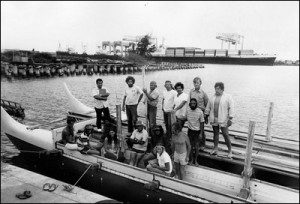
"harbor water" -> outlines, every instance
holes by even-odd
[[[271,135],[273,136],[291,139],[299,141],[299,66],[257,66],[204,64],[204,69],[170,70],[146,72],[145,84],[149,90],[149,81],[156,80],[160,94],[160,100],[158,110],[158,118],[162,118],[161,101],[164,88],[164,81],[171,80],[173,85],[177,82],[182,82],[184,85],[184,92],[188,93],[193,86],[193,78],[197,76],[201,77],[202,81],[202,89],[207,93],[210,98],[214,93],[214,84],[219,81],[223,82],[225,86],[225,92],[231,94],[235,103],[235,116],[233,120],[232,130],[248,131],[249,120],[256,121],[255,132],[261,134],[266,134],[267,121],[270,102],[274,102],[274,107],[271,130]],[[104,86],[108,88],[111,94],[108,101],[110,106],[111,112],[114,112],[115,104],[122,102],[126,85],[125,80],[128,75],[118,75],[114,74],[103,75],[95,74],[91,76],[84,75],[47,78],[40,78],[18,79],[6,80],[8,79],[1,75],[1,98],[13,101],[20,103],[25,110],[25,119],[21,122],[25,124],[32,125],[41,124],[41,127],[49,128],[49,121],[65,117],[68,110],[67,98],[64,91],[63,82],[66,82],[70,90],[75,97],[88,106],[93,107],[93,99],[91,91],[96,85],[96,78],[102,78],[104,82]],[[18,153],[6,136],[1,133],[1,159],[5,160]],[[143,88],[143,79],[140,71],[133,75],[136,80],[135,84]],[[144,115],[143,111],[145,107],[143,103],[140,103],[138,109],[139,115]]]

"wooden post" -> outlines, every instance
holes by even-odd
[[[249,126],[248,138],[247,139],[246,156],[245,160],[244,169],[242,173],[243,179],[243,186],[238,196],[243,198],[247,200],[250,195],[250,178],[252,174],[251,160],[252,156],[252,150],[254,138],[255,123],[254,121],[250,121]]]
[[[267,141],[271,141],[272,140],[271,131],[271,124],[273,115],[273,111],[274,103],[272,102],[270,102],[270,104],[268,116],[267,126],[266,133],[266,139]]]
[[[146,101],[145,104],[146,108],[145,106],[145,118],[146,118],[145,122],[146,120],[145,124],[147,132],[149,133],[149,123],[147,115],[148,114],[147,111],[148,105],[147,100],[148,102],[147,97],[144,93],[145,101]],[[143,85],[143,88],[146,88],[145,79],[145,71],[147,67],[148,69],[148,65],[144,65],[142,68]]]
[[[121,105],[119,104],[117,105],[116,106],[116,110],[117,126],[117,137],[119,138],[121,147],[121,152],[125,152],[124,139],[122,135],[122,130],[121,115]]]

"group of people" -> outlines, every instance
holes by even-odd
[[[159,103],[159,98],[160,94],[155,81],[150,81],[150,89],[142,89],[136,85],[134,77],[128,76],[125,81],[127,85],[123,99],[122,110],[126,111],[128,126],[127,144],[131,151],[130,158],[130,164],[136,166],[142,159],[147,170],[167,175],[171,175],[173,168],[173,163],[177,175],[179,179],[183,179],[184,175],[184,169],[187,164],[192,164],[199,165],[197,160],[199,152],[204,150],[206,138],[204,130],[204,124],[211,123],[214,135],[214,147],[210,154],[218,154],[219,131],[221,130],[226,144],[228,148],[228,158],[232,157],[231,143],[229,138],[228,129],[232,124],[234,109],[234,104],[231,96],[224,92],[224,83],[218,82],[214,84],[215,94],[209,98],[207,94],[201,89],[202,81],[200,77],[195,77],[193,80],[194,87],[187,93],[184,92],[184,84],[180,82],[176,83],[174,89],[170,80],[165,81],[165,89],[162,94],[162,102],[161,102],[166,133],[161,125],[156,124],[157,110]],[[107,101],[110,94],[107,88],[103,87],[103,79],[96,79],[97,86],[92,92],[95,103],[95,108],[97,119],[96,125],[98,131],[102,132],[102,120],[112,124]],[[144,96],[147,109],[147,118],[149,122],[149,130],[138,118],[137,109]],[[110,131],[101,137],[102,147],[106,137],[108,137],[108,144],[112,145],[112,138],[116,138],[113,143],[120,149],[119,142],[116,137],[115,131]],[[187,124],[187,134],[181,130]],[[96,153],[89,150],[89,153]],[[146,154],[147,151],[151,153]]]

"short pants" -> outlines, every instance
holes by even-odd
[[[179,154],[176,152],[174,152],[174,163],[178,163],[182,165],[186,165],[189,163],[185,160],[186,158],[187,153],[185,152],[181,154]]]

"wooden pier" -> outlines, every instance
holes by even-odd
[[[71,192],[65,191],[63,185],[68,185],[68,184],[33,172],[5,163],[1,163],[1,203],[66,203],[94,203],[99,202],[108,203],[121,203],[101,195],[88,191],[75,186]],[[52,192],[50,192],[43,190],[43,185],[46,183],[55,184],[59,186]],[[31,197],[24,199],[20,199],[16,197],[16,194],[25,192],[23,191],[30,191]]]

